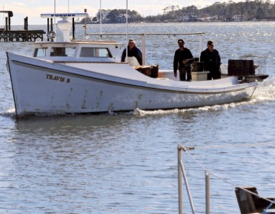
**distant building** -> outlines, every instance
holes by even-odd
[[[206,17],[202,17],[198,19],[199,21],[208,22],[218,21],[219,20],[218,16],[210,16]]]
[[[122,15],[121,15],[117,17],[117,22],[122,23],[126,23],[126,14]]]
[[[247,21],[247,17],[244,15],[234,15],[232,18],[233,21]]]
[[[198,17],[194,15],[185,15],[183,16],[178,18],[179,21],[187,22],[191,22],[199,20],[198,19]]]

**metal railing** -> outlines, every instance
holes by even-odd
[[[184,178],[186,188],[191,208],[193,214],[195,214],[195,209],[192,198],[188,182],[185,170],[182,159],[182,151],[186,151],[191,149],[195,149],[192,147],[183,147],[179,145],[178,148],[178,198],[179,210],[179,214],[183,214],[183,198],[182,193],[183,195],[183,189],[182,191],[183,185],[182,178]],[[206,169],[205,172],[205,188],[206,210],[206,214],[210,214],[210,174]]]
[[[195,209],[191,194],[191,193],[187,178],[186,173],[182,159],[182,151],[186,152],[204,171],[205,173],[205,212],[206,214],[210,214],[210,172],[192,156],[189,152],[189,150],[193,150],[196,148],[194,147],[184,147],[180,145],[179,144],[177,149],[178,157],[178,206],[179,214],[183,214],[183,180],[184,178],[186,190],[188,195],[190,205],[192,212],[192,214],[195,214]],[[262,213],[264,214],[272,205],[275,205],[275,200],[267,198],[261,196],[256,193],[232,183],[225,179],[213,173],[211,173],[212,176],[223,181],[224,182],[244,191],[268,202],[270,202],[269,206],[268,206],[264,209]],[[264,145],[262,144],[256,144],[259,145]]]
[[[199,53],[201,53],[202,49],[203,37],[205,33],[203,32],[199,32],[195,33],[127,33],[129,34],[123,33],[85,33],[85,37],[88,36],[98,36],[102,37],[103,35],[108,36],[126,36],[126,39],[128,35],[139,36],[141,36],[142,44],[142,65],[145,65],[146,63],[146,54],[145,52],[146,36],[174,36],[174,37],[178,35],[186,36],[187,35],[196,35],[200,36],[199,45]],[[127,40],[126,42],[128,42]]]

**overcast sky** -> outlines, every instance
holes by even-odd
[[[0,0],[0,10],[9,10],[13,11],[14,15],[12,19],[12,24],[17,25],[23,25],[23,21],[24,17],[29,16],[29,24],[45,24],[45,20],[41,19],[40,16],[41,13],[52,13],[54,10],[54,0],[19,0],[15,1],[11,0]],[[179,5],[180,8],[187,6],[194,5],[200,8],[210,5],[218,0],[194,0],[190,1],[186,0],[128,0],[129,9],[138,11],[142,16],[162,14],[165,7],[173,5]],[[87,9],[90,16],[94,16],[100,7],[100,0],[56,0],[57,12],[62,13],[68,12],[68,8],[70,8],[70,12],[83,12],[85,7]],[[119,9],[126,8],[126,0],[101,0],[102,9]],[[0,14],[0,25],[3,25],[5,23],[3,14]],[[227,0],[219,2],[229,2]],[[239,0],[234,0],[234,2],[241,1]]]

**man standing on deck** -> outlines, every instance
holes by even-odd
[[[130,39],[128,45],[128,57],[135,57],[139,63],[141,66],[142,64],[142,53],[139,48],[136,47],[135,42],[133,39]],[[124,62],[126,57],[126,48],[125,48],[122,54],[121,61],[122,62]]]
[[[187,75],[187,81],[191,81],[192,80],[191,71],[191,61],[193,60],[193,56],[190,50],[184,47],[185,42],[181,39],[178,40],[179,50],[178,48],[175,52],[173,65],[174,69],[174,75],[177,79],[177,71],[179,68],[180,80],[181,81],[185,81],[186,79],[186,73]]]
[[[208,41],[207,44],[207,49],[201,52],[200,61],[203,62],[204,62],[204,70],[210,72],[208,75],[208,80],[216,79],[220,79],[221,77],[221,71],[220,69],[221,61],[219,53],[215,48],[214,50],[214,45],[212,41]]]

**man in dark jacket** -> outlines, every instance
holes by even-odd
[[[174,75],[177,79],[177,71],[179,68],[180,77],[180,81],[185,81],[186,79],[186,73],[187,75],[187,81],[191,81],[192,80],[191,71],[191,61],[193,60],[193,56],[190,50],[184,47],[185,42],[181,39],[178,40],[179,50],[178,48],[175,52],[173,65],[174,69]]]
[[[142,64],[142,53],[135,45],[135,41],[132,39],[130,39],[128,45],[128,57],[135,57],[139,63],[141,66]],[[121,61],[122,62],[124,62],[126,57],[126,48],[125,48],[122,54]]]
[[[214,45],[212,41],[208,41],[207,44],[207,49],[201,52],[200,61],[203,62],[204,62],[204,70],[210,72],[208,75],[208,80],[215,79],[220,79],[221,77],[221,73],[220,69],[221,61],[219,53],[215,48],[214,50]]]

